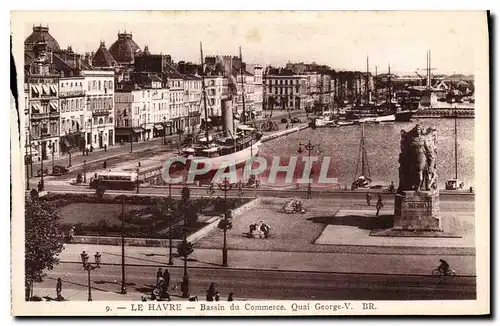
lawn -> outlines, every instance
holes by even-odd
[[[121,225],[120,216],[122,209],[122,204],[80,203],[72,203],[58,208],[58,210],[63,219],[63,224],[93,223],[97,223],[104,219],[109,225]],[[125,210],[126,212],[147,207],[143,205],[125,205]]]
[[[187,229],[188,235],[205,226],[207,218],[201,218],[203,214],[208,217],[220,214],[223,206],[223,200],[219,198],[207,199],[195,199],[191,201],[192,212],[197,211],[197,214],[184,214],[184,210],[173,214],[172,220],[159,209],[154,200],[146,198],[137,198],[129,197],[129,203],[124,206],[125,215],[124,224],[124,231],[127,237],[146,238],[168,238],[172,232],[172,237],[176,239],[182,238],[184,226],[184,217],[186,217],[188,225]],[[112,197],[100,200],[94,197],[78,196],[63,196],[59,195],[52,198],[58,207],[58,211],[62,218],[63,231],[67,232],[74,226],[76,235],[111,236],[122,236],[121,219],[122,205],[113,201]],[[249,200],[230,199],[228,205],[234,209],[244,204]],[[172,231],[170,229],[170,222],[172,222]]]

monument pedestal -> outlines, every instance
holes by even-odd
[[[414,231],[443,231],[441,225],[441,221],[439,217],[439,191],[405,191],[401,194],[397,194],[395,198],[395,209],[393,229],[397,230]]]
[[[443,230],[443,224],[439,215],[439,191],[404,191],[396,195],[395,200],[395,207],[393,225],[392,229],[380,230],[373,230],[369,235],[376,236],[407,237],[459,237]]]

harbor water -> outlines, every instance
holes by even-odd
[[[387,185],[393,180],[397,187],[398,181],[398,160],[400,149],[401,130],[408,131],[418,123],[425,128],[432,127],[436,128],[438,133],[438,165],[437,170],[440,189],[444,187],[445,180],[455,177],[455,152],[454,119],[418,119],[414,118],[413,121],[404,123],[398,122],[375,124],[368,124],[364,125],[365,145],[369,170],[374,184]],[[308,129],[266,142],[261,147],[259,155],[266,157],[279,156],[283,159],[296,155],[300,143],[306,144],[310,139],[313,145],[319,144],[319,147],[322,151],[321,156],[331,156],[330,166],[334,167],[334,175],[328,175],[338,179],[338,184],[350,186],[356,177],[356,167],[358,162],[361,134],[361,126],[355,125],[335,128],[328,128]],[[474,119],[457,119],[458,178],[465,183],[465,187],[474,186]],[[311,155],[319,156],[315,150]]]

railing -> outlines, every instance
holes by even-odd
[[[60,114],[57,110],[56,112],[38,113],[36,113],[32,112],[31,116],[31,120],[45,119],[52,118],[59,118]]]
[[[69,97],[73,97],[84,96],[85,95],[85,91],[81,90],[77,90],[75,91],[60,91],[59,93],[59,97],[62,98]]]
[[[99,108],[100,109],[96,109],[92,110],[92,112],[93,116],[100,116],[107,115],[111,114],[111,109]]]

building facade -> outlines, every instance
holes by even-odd
[[[81,72],[84,79],[83,88],[85,91],[85,100],[86,114],[84,114],[84,123],[86,146],[94,148],[103,148],[115,145],[114,120],[115,113],[114,96],[114,71],[92,70],[86,70]]]
[[[84,77],[80,76],[75,77],[61,77],[59,80],[59,95],[60,123],[61,151],[65,153],[74,148],[82,149],[86,147],[85,133],[90,131],[85,129],[85,122],[90,118],[91,113],[86,110],[86,102],[84,84]]]
[[[257,65],[255,66],[254,67],[254,77],[253,100],[255,115],[256,117],[260,117],[263,116],[263,107],[264,95],[263,72],[263,67],[258,65]]]
[[[27,100],[26,117],[31,156],[34,161],[46,160],[52,155],[59,155],[60,118],[59,103],[59,79],[60,75],[55,72],[50,55],[50,50],[46,41],[42,40],[32,44],[32,56],[29,60],[25,61],[25,89],[28,94]]]
[[[187,124],[184,129],[189,132],[191,132],[198,129],[201,123],[201,115],[203,110],[202,95],[202,83],[201,78],[197,75],[186,74],[184,77],[184,104],[186,111],[187,120]]]
[[[265,110],[304,110],[312,104],[312,99],[309,93],[309,81],[307,75],[299,75],[294,73],[290,70],[278,68],[267,68],[264,78],[265,96]]]

